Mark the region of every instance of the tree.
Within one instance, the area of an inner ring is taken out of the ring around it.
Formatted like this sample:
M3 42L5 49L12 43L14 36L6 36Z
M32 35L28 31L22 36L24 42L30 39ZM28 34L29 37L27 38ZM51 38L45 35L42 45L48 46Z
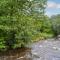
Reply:
M52 26L52 30L53 30L55 36L59 35L60 33L60 14L56 15L55 15L51 17Z
M38 19L37 15L35 16L35 13L43 11L45 9L43 8L46 2L46 0L37 0L39 1L35 0L31 0L33 1L27 0L0 0L0 42L1 40L0 45L0 50L3 49L3 50L6 49L17 48L23 46L24 46L29 43L32 39L33 34L34 36L33 32L37 30L34 30L38 28L36 28L38 24L35 25L34 21L35 23L36 19ZM40 9L39 11L35 12L36 9L34 8L37 8L37 6L39 10ZM34 18L34 16L37 17L37 18ZM42 13L43 15L45 14L43 13ZM32 13L33 11L34 13ZM37 22L39 22L38 20ZM40 2L42 3L39 3Z

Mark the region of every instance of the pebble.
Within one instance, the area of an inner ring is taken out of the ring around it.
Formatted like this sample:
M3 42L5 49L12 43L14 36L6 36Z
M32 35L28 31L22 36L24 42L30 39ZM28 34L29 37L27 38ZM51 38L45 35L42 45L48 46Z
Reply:
M40 45L38 46L41 48L44 46Z
M57 50L57 47L53 47L53 49Z
M19 59L23 59L25 57L18 57L20 58L16 58Z

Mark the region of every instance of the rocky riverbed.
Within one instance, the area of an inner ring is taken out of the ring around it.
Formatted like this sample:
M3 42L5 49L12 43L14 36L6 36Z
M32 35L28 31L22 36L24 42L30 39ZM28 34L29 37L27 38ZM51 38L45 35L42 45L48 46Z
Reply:
M0 60L60 60L60 40L58 39L54 40L56 39L46 39L48 40L43 40L32 44L31 47L31 49L27 49L25 48L21 49L13 50L9 52L8 51L4 53L1 54L0 52Z
M44 40L37 43L33 44L32 48L33 60L60 60L60 41L56 39L57 40L53 39L50 39L46 40L44 42Z

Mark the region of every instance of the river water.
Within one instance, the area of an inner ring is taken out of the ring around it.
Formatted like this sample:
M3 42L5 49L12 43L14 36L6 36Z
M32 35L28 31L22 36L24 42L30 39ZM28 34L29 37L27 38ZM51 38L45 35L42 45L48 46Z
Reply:
M40 41L32 44L31 49L26 49L26 48L14 50L9 52L6 52L2 54L0 54L0 60L60 60L60 41L58 40L51 39L47 39L47 40Z

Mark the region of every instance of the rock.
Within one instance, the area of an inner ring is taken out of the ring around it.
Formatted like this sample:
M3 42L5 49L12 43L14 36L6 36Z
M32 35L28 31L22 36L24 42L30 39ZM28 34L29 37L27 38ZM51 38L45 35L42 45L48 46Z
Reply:
M55 39L56 40L60 40L60 35L57 35Z
M57 38L60 38L60 35L58 35Z
M60 40L60 35L57 36L58 40Z
M38 46L41 48L44 46L40 45Z
M32 56L32 57L36 58L40 58L37 53L33 53Z
M25 57L20 57L18 58L16 59L18 60L23 59Z
M57 47L53 47L53 49L58 50Z

